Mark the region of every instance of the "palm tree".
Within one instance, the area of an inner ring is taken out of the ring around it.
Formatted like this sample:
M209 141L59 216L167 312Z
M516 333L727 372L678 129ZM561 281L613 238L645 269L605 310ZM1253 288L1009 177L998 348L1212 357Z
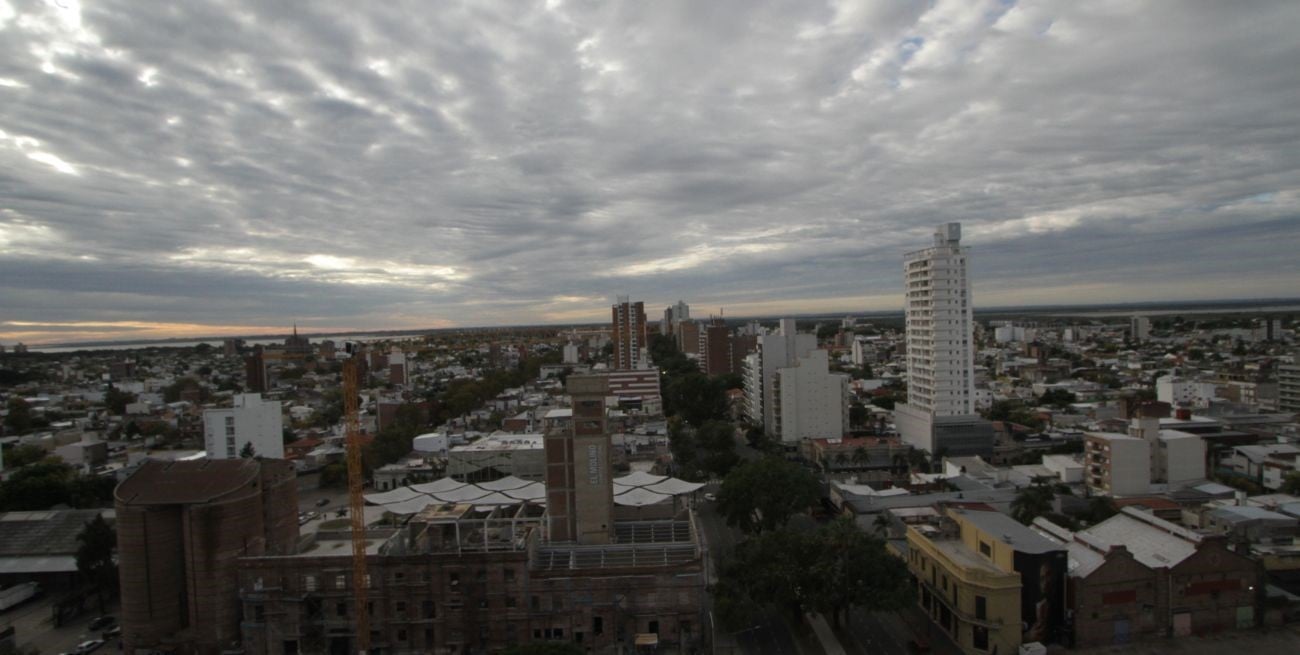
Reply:
M843 468L844 464L848 462L850 458L842 451L836 453L834 458L835 468Z
M885 514L881 511L873 522L873 526L878 533L882 533L887 537L891 526L891 523Z
M869 463L871 458L870 453L865 447L860 446L854 450L852 457L853 463L860 468L865 467L865 465Z
M1035 518L1053 512L1054 493L1051 487L1038 485L1021 489L1011 504L1011 515L1018 521L1027 525L1032 523Z

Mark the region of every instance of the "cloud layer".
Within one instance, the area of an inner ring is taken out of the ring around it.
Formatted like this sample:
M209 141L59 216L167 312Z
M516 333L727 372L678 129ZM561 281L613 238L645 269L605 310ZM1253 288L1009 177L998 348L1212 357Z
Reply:
M345 3L192 2L158 5L133 0L0 2L0 340L162 334L141 324L204 333L297 323L312 330L602 320L613 295L627 293L657 308L682 297L701 311L756 312L886 309L901 306L901 255L927 244L934 224L960 220L971 248L977 305L1296 295L1300 242L1300 5L1293 2L971 2L583 2Z

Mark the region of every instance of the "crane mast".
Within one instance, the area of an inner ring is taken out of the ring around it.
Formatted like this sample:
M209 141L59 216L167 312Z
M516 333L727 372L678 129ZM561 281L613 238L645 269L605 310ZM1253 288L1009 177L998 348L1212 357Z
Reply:
M366 543L363 489L364 476L358 414L359 410L359 373L355 355L345 360L343 371L343 388L346 437L346 454L353 563L353 580L356 641L358 653L365 655L370 649L370 635L368 601L368 580L366 556Z

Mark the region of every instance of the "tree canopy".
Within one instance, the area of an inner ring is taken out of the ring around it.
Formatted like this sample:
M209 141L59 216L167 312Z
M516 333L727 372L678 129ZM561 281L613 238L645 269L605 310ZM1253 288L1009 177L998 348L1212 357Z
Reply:
M717 508L728 524L750 534L773 530L785 524L792 515L803 511L818 502L822 488L815 476L806 468L777 456L768 455L756 460L744 462L728 473L718 493Z
M811 611L829 615L838 626L843 615L853 606L877 612L909 607L914 599L905 564L887 552L883 541L860 530L849 519L840 519L813 531L803 532L787 528L766 533L740 543L731 559L724 564L713 592L720 621L733 629L742 627L765 606L777 607L795 616Z
M20 397L12 395L7 402L8 413L5 418L5 427L14 434L22 434L31 430L35 424L30 404Z
M1020 522L1027 525L1032 523L1035 518L1049 514L1053 511L1053 501L1055 496L1051 487L1043 485L1034 485L1021 489L1011 503L1011 516Z
M664 410L666 415L678 415L692 425L698 427L711 420L725 420L728 416L728 409L725 382L717 378L712 378L697 371L671 377L667 381L664 391Z
M735 426L730 422L710 420L694 430L684 425L678 417L669 418L669 442L678 470L677 474L685 479L696 480L713 476L722 477L731 471L740 460L735 451Z
M79 544L76 554L76 566L88 583L101 592L109 592L116 588L118 579L117 568L113 558L113 553L116 547L116 533L100 515L96 515L76 538Z

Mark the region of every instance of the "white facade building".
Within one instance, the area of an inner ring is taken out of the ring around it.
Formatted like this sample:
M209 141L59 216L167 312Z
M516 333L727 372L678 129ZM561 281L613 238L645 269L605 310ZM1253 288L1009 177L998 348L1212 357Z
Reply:
M1150 319L1145 316L1132 316L1130 323L1130 332L1131 340L1138 342L1144 342L1150 339Z
M795 320L791 318L781 319L777 333L759 336L758 341L758 350L745 358L745 368L746 412L752 424L763 427L769 434L776 434L776 423L775 416L777 400L775 386L777 369L790 367L799 359L816 349L816 334L798 334Z
M796 360L793 366L777 369L775 379L774 433L784 444L795 444L804 439L815 438L841 438L848 432L848 405L847 400L849 375L830 373L828 353L824 350L813 350Z
M906 254L904 259L905 319L907 348L908 402L895 409L895 421L903 440L917 448L960 456L992 453L992 428L975 414L975 391L972 302L967 267L967 254L960 244L960 223L949 223L937 227L932 247Z
M1211 382L1205 382L1187 378L1181 378L1169 375L1160 377L1156 381L1157 400L1176 406L1189 406L1197 408L1207 408L1216 397L1216 385Z
M579 348L577 344L573 343L567 343L563 346L562 355L562 363L567 364L577 364L579 361Z
M203 411L206 457L213 459L237 459L247 445L251 444L255 455L268 458L284 459L283 436L283 422L280 402L263 400L260 394L235 394L232 408L210 409Z

